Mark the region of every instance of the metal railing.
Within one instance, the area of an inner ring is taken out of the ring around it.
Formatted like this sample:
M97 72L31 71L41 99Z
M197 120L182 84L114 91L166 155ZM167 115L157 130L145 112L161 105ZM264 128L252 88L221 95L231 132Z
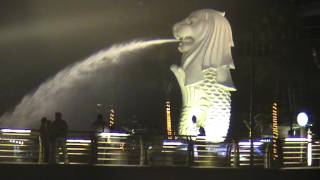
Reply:
M5 162L36 162L38 161L39 151L39 133L35 132L31 132L31 130L17 130L5 129L1 129L0 132L1 132L0 139L0 161Z
M66 140L67 156L68 163L73 164L121 165L136 165L167 166L197 166L220 167L248 167L250 164L250 144L249 140L229 143L214 143L206 141L203 137L175 137L173 141L162 137L148 137L141 135L132 135L124 133L103 133L81 132L70 131ZM253 165L256 167L296 167L319 166L320 156L320 141L311 140L304 138L288 138L280 140L281 145L276 159L272 157L272 141L258 140L254 142L254 154ZM43 144L38 131L24 130L0 129L0 162L35 163L45 163L44 159ZM64 163L66 159L62 159L57 163ZM63 151L56 152L61 155Z

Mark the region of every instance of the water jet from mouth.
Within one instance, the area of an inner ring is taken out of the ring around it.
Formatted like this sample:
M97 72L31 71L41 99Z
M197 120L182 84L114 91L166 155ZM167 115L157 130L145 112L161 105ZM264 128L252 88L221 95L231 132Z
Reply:
M135 51L140 51L146 48L162 44L176 42L179 40L173 39L155 39L157 40L139 41L132 41L127 43L117 44L110 47L111 48L104 49L81 61L63 69L54 76L43 83L32 93L25 95L20 103L16 106L12 112L8 112L1 116L0 119L1 126L12 127L31 128L37 126L41 117L52 117L55 111L61 111L67 120L72 120L71 124L78 124L73 122L84 113L85 113L86 101L82 102L81 98L94 90L88 89L89 85L96 85L95 83L96 79L104 79L98 72L103 70L103 67L109 66L121 60L125 60L128 53ZM84 103L83 105L79 105L79 103Z

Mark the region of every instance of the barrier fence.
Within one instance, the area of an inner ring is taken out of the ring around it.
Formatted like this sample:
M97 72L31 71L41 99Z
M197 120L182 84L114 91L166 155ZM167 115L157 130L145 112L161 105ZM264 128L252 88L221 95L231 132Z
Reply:
M53 158L58 158L56 163L83 164L110 165L121 165L179 166L236 167L250 167L250 141L244 140L238 142L234 141L230 143L214 143L206 141L204 137L197 137L177 136L173 140L155 136L133 135L122 133L104 133L82 132L73 131L68 133L65 143L67 156L63 156L63 152L61 148ZM258 167L272 168L291 167L318 167L320 159L320 141L306 138L286 138L278 141L276 155L271 139L263 139L253 142L254 147L253 166ZM13 129L0 129L0 163L12 162L19 163L47 163L44 142L42 142L38 131ZM48 153L52 156L52 153Z

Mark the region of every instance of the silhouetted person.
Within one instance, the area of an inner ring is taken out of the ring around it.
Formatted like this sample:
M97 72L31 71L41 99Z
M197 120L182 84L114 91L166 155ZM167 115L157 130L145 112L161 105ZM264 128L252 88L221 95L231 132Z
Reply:
M60 112L56 112L58 113L55 113L55 120L52 124L51 127L50 136L52 144L51 162L55 163L56 162L56 158L57 156L60 157L59 154L59 149L62 149L63 159L66 164L68 161L66 145L66 140L68 129L68 127L66 121L62 119L62 115Z
M193 115L192 117L192 121L195 125L197 123L197 119L196 116Z
M49 158L49 136L50 126L50 122L46 117L42 117L41 119L41 123L39 131L40 131L40 158L40 162L48 162Z
M205 129L201 126L200 125L199 132L199 136L206 136Z
M187 160L188 165L192 165L194 160L194 142L192 138L190 137L188 137L187 140L188 145L187 148L188 157Z
M197 121L197 117L193 115L191 121L192 119L192 130L191 135L193 136L197 136L198 134Z
M188 155L188 165L192 165L194 160L194 141L195 137L192 137L197 135L196 125L197 127L197 120L196 116L193 115L191 119L192 123L192 131L191 136L187 137L188 143L187 151Z
M98 114L97 117L96 121L93 123L93 130L96 132L104 132L106 124L103 120L103 116L102 114Z
M204 146L206 145L205 141L201 141L197 142L198 147L197 145L197 149L200 153L207 148ZM199 132L198 136L206 136L205 131L205 129L201 126L200 125ZM200 138L200 139L205 140L205 137L204 139Z

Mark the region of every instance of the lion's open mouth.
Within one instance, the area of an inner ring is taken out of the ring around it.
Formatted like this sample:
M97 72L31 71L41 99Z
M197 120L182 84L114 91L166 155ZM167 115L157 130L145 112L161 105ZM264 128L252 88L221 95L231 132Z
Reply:
M182 46L189 45L193 44L194 40L192 37L188 36L184 37L178 37L179 42L180 40L179 46L181 47Z
M194 42L194 40L191 36L188 36L184 37L178 37L177 39L181 42L190 43Z

